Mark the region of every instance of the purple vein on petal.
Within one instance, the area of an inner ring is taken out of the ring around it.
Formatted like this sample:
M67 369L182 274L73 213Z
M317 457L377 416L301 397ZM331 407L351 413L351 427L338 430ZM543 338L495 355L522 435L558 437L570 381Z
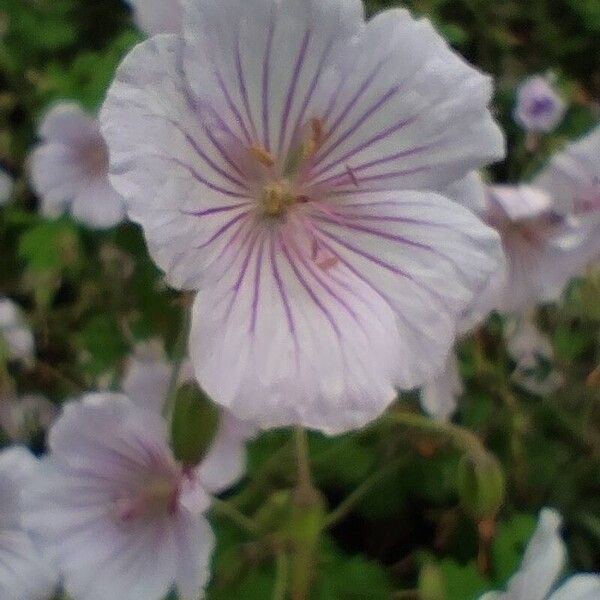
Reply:
M230 211L242 208L251 204L251 202L246 202L234 205L214 207L205 210L199 211L188 211L180 210L181 214L197 217L201 217Z
M269 28L263 64L262 85L262 110L263 132L263 142L264 146L267 151L271 151L270 134L269 112L270 104L270 77L272 53L272 48L275 30L275 18L278 5L274 2L271 9Z
M258 140L257 129L252 115L246 82L243 71L240 43L240 36L239 33L236 39L235 62L238 78L238 83L239 89L252 132L255 140Z
M292 79L289 87L283 112L281 125L279 133L278 148L278 154L281 156L286 135L293 101L295 97L296 90L301 72L304 66L306 56L312 32L309 28L305 33L294 69Z
M351 189L345 190L338 189L330 192L333 195L347 195L360 193L361 194L374 192L389 191L398 191L392 188L388 190L383 190L376 188L366 188L360 187L363 183L396 178L408 176L421 172L429 171L432 167L428 166L421 166L414 168L394 171L366 177L360 177L351 182L353 185ZM348 183L348 173L343 173L327 180L329 186L342 186Z
M264 236L260 243L259 249L257 253L255 270L254 285L254 291L252 305L252 310L251 325L250 329L253 334L255 331L257 318L260 293L260 288L263 254L265 241Z
M275 248L275 236L272 234L270 241L270 261L273 274L288 322L290 332L294 337L295 340L296 334L295 325L290 304L281 275L278 268L277 264Z
M370 118L391 100L402 88L401 84L396 84L385 93L379 100L360 116L356 122L350 127L345 130L344 133L337 137L334 142L325 149L316 159L316 163L320 164L325 158L329 156L366 122ZM395 131L401 129L410 123L413 117L402 121L389 129L381 133L381 140ZM335 125L332 129L336 129Z
M200 245L195 247L195 249L203 249L218 239L222 235L232 227L250 214L250 209L236 216L220 227L208 240L204 242Z

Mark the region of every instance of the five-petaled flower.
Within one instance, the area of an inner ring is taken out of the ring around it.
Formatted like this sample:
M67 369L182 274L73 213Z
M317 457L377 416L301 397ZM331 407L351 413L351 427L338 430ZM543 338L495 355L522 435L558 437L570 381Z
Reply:
M151 253L175 287L199 290L193 312L190 353L200 385L216 400L239 416L267 427L297 423L332 433L359 427L378 416L394 400L397 388L415 388L442 369L454 339L456 320L498 266L498 237L472 214L440 193L447 185L503 155L503 138L488 109L492 88L490 81L455 55L427 21L414 19L405 10L389 10L366 22L359 0L195 0L184 3L184 35L158 35L134 49L121 65L101 113L102 129L111 151L111 181L126 200L129 216L143 226Z
M182 465L176 461L168 444L168 425L154 409L135 404L122 394L88 394L82 401L69 403L49 434L49 456L42 461L42 471L27 489L26 523L46 553L54 560L61 570L67 592L78 600L104 600L109 597L127 600L161 600L174 585L185 600L197 598L209 577L209 564L215 538L203 513L210 507L210 496L232 485L243 474L244 439L239 430L224 420L211 449L199 466Z

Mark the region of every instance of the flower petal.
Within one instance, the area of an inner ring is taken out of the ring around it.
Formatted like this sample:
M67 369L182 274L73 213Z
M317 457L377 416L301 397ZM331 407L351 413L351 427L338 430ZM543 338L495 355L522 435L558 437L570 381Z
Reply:
M572 577L553 594L550 596L549 600L597 600L600 596L600 575L593 575L577 575Z
M125 209L122 197L111 186L107 179L100 179L91 183L90 186L80 192L74 199L71 210L74 218L83 223L91 227L100 229L114 227L123 221L125 217Z
M321 107L315 107L315 113L323 118L327 141L316 156L313 176L317 181L358 193L371 190L436 188L441 189L474 169L504 157L503 138L488 109L492 92L491 81L463 61L426 20L416 20L405 10L395 9L383 12L372 19L355 39L340 51L335 66L336 86L329 81L322 85L332 93L320 92L328 101Z
M548 508L541 511L537 528L527 547L520 571L509 581L507 595L510 599L521 600L545 600L548 594L553 587L564 567L566 556L566 550L560 534L562 519L557 512Z
M462 394L464 390L455 353L452 353L449 358L446 367L442 373L422 388L420 396L421 405L428 414L443 421L449 420L456 410L458 397Z
M127 0L135 12L135 19L136 23L141 30L150 35L154 35L162 33L177 33L181 31L182 25L182 0Z
M319 83L325 79L327 69L337 49L364 25L364 10L360 0L223 0L217 3L210 0L188 2L184 31L186 43L185 72L194 90L206 100L234 130L236 136L250 144L261 144L269 151L282 155L287 153L299 130L314 114L313 107L317 101Z
M203 117L190 94L181 70L181 41L177 36L161 35L141 44L130 53L119 69L102 111L101 122L111 152L112 184L125 198L129 216L144 227L154 259L168 274L172 284L182 287L198 287L208 255L228 240L232 225L245 219L250 209L249 191L228 154L211 135L203 124Z

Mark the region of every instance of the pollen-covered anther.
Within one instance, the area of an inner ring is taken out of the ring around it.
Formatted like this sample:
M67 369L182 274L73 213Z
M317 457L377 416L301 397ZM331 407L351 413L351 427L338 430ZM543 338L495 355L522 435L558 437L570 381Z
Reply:
M253 159L254 159L261 164L267 167L273 167L276 163L276 159L267 149L262 146L254 145L249 148L248 150Z
M285 212L287 208L294 204L298 201L298 197L292 189L291 184L284 179L265 185L262 192L262 203L265 214L272 217L280 216Z

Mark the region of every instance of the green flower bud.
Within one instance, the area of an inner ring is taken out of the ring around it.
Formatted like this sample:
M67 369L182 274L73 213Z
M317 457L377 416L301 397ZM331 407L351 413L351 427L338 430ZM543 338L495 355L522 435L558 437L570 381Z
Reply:
M194 384L186 384L177 391L171 422L171 443L175 457L184 464L192 466L200 463L212 445L219 426L220 415L218 410L205 393Z
M489 454L483 454L476 456L465 456L458 465L457 486L462 506L466 512L478 521L495 516L503 504L505 495L505 479L503 471L495 457Z

